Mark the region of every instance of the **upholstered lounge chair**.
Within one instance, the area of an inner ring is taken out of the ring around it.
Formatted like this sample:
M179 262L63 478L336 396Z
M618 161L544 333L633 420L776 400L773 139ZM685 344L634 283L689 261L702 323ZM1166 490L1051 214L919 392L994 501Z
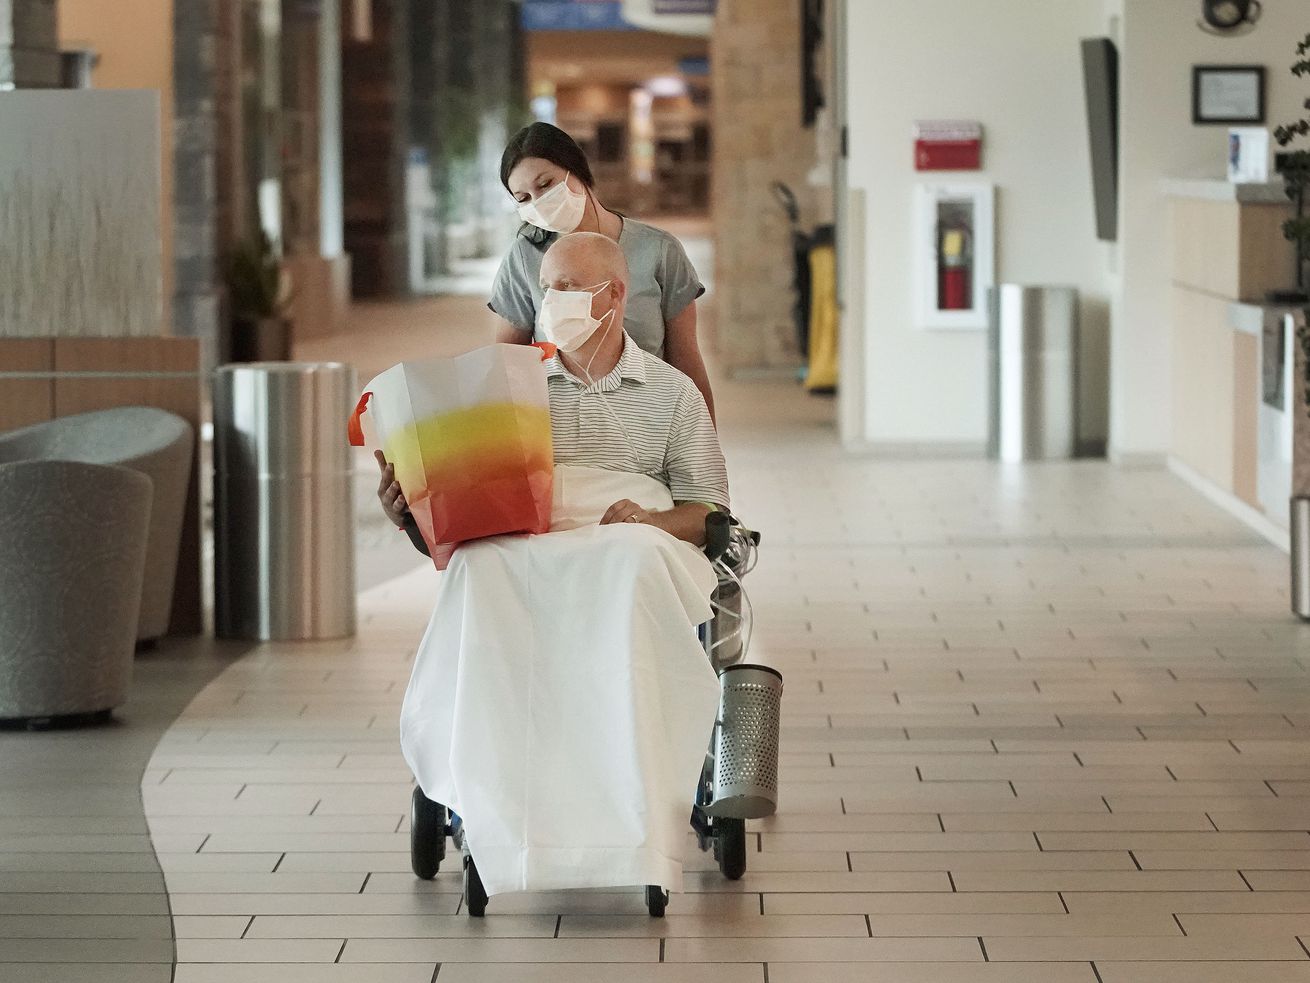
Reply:
M28 461L0 465L0 721L38 723L54 720L103 717L125 700L132 670L146 557L152 490L150 479L131 468L64 461Z
M195 431L185 419L163 410L147 407L124 407L68 416L0 434L0 464L32 460L62 460L122 465L144 473L153 482L153 502L147 550L146 577L142 595L138 639L148 642L167 634L172 605L182 525L190 480Z

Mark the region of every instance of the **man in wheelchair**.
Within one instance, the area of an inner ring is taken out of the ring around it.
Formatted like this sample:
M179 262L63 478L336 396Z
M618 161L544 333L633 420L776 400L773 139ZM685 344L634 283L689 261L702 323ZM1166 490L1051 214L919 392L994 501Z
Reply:
M401 717L402 749L426 799L461 816L463 844L473 857L486 893L649 884L680 891L690 804L695 796L719 698L718 680L696 636L696 626L709 620L716 575L702 551L708 515L729 506L726 467L704 399L689 378L636 346L622 329L629 274L619 245L600 235L576 234L558 239L542 261L543 300L538 331L559 348L546 364L555 466L551 532L541 536L499 536L460 545L450 560L432 618L417 654ZM391 519L403 527L413 522L389 465L378 455L383 474L378 496Z

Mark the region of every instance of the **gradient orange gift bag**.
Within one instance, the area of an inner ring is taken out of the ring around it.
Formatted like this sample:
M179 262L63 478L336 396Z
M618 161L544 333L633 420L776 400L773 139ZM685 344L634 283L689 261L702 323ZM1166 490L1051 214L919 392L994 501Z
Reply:
M445 570L455 546L466 541L506 533L543 533L550 529L553 463L546 376L542 362L554 352L547 346L493 344L457 357L400 363L375 377L364 390L348 427L352 445L381 449L395 468L395 474L437 568Z

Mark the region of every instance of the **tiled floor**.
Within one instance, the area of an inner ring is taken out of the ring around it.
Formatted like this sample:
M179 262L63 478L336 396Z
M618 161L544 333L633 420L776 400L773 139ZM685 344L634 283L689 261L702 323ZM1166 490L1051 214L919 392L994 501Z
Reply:
M781 814L757 825L747 877L729 884L689 847L689 893L674 897L665 921L649 920L635 891L495 897L483 923L462 915L455 873L421 884L408 872L406 806L410 778L398 754L395 720L412 653L437 581L423 568L367 592L359 639L332 645L262 647L214 681L171 730L148 770L144 798L176 914L180 983L212 981L615 981L822 983L853 980L1131 983L1310 980L1310 806L1304 642L1310 635L1285 615L1285 558L1162 472L1119 471L1097 463L1011 468L976 462L881 462L842 455L824 418L829 410L784 384L718 388L740 513L768 535L760 564L748 581L756 612L755 656L787 674Z
M759 566L747 579L757 618L752 656L786 673L781 814L757 824L746 878L729 884L689 847L688 893L673 897L666 920L650 921L635 890L496 897L481 923L463 915L454 869L425 884L408 873L406 813L410 779L397 749L397 713L413 650L431 605L437 576L422 566L363 594L361 634L346 643L261 646L230 667L185 711L156 750L141 791L174 913L179 983L555 983L960 983L1277 983L1310 979L1310 791L1309 632L1286 616L1286 558L1161 471L1120 471L1095 462L1014 468L979 462L881 462L842 454L827 421L831 409L783 383L716 386L739 514L767 535ZM131 916L141 908L132 872L102 874L94 897L41 892L37 919L0 909L0 981L139 981L168 944L150 949ZM114 867L125 841L113 824L45 828L39 849ZM392 312L380 338L409 355L431 339L406 338L404 312ZM1 825L0 851L33 850L37 832ZM447 327L451 307L422 307ZM12 793L0 793L0 816L13 814Z
M147 960L118 977L115 967L96 967L97 981L129 980L133 983L166 983L170 978L173 944L167 892L142 810L140 779L162 734L198 691L247 650L245 644L167 639L154 652L138 655L130 698L110 726L89 730L40 733L0 732L0 982L31 983L84 979L87 966L11 965L23 962L77 959Z

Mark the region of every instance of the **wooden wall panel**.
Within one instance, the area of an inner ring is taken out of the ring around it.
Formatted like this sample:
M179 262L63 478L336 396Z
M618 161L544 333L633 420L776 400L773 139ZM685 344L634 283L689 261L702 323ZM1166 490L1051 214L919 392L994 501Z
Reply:
M1173 293L1173 452L1180 460L1226 491L1233 491L1233 415L1234 411L1232 330L1227 324L1227 301L1175 286Z
M1258 510L1262 510L1258 492L1259 453L1259 410L1261 395L1259 391L1259 339L1254 335L1238 331L1233 333L1232 376L1231 386L1233 394L1232 473L1233 492L1242 500Z
M52 378L6 378L6 373L50 373L54 368L53 342L49 339L24 339L0 338L0 432L46 421L54 417L54 392Z
M1238 296L1238 266L1239 210L1237 203L1196 199L1176 199L1174 203L1174 255L1173 282L1210 293L1234 298Z
M1291 244L1282 236L1282 223L1292 216L1291 205L1249 204L1241 208L1239 251L1238 299L1254 303L1264 303L1267 292L1292 288L1295 282L1294 252Z

